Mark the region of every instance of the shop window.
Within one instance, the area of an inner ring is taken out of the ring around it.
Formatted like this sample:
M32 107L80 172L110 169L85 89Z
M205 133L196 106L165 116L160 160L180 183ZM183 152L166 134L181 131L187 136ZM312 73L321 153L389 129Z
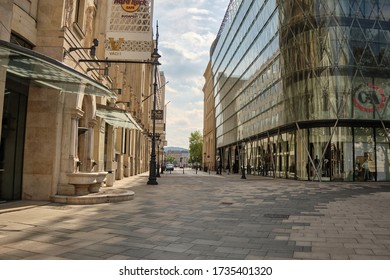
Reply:
M353 181L354 177L353 154L353 150L352 129L348 127L337 127L333 135L330 147L330 161L328 162L327 169L330 174L332 181Z
M375 149L374 139L373 132L373 128L367 127L362 127L360 128L355 128L354 130L355 144L354 142L355 156L355 181L375 181L376 179Z
M387 130L380 128L382 129L376 129L376 150L377 170L376 168L377 176L377 180L380 181L389 181L390 179L390 146L389 142L390 130L386 129Z

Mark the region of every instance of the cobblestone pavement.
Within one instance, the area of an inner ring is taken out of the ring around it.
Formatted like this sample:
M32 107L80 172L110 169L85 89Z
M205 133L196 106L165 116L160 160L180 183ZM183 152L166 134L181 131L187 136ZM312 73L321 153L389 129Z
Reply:
M16 202L0 204L0 259L70 259L74 260L89 259L145 259L149 260L166 259L186 260L191 259L344 259L390 259L390 183L364 183L304 182L249 176L247 180L242 180L239 175L216 175L190 170L175 170L172 174L166 173L159 178L157 187L146 185L147 173L117 182L116 189L130 189L135 192L134 200L118 203L91 205L67 205L42 202Z

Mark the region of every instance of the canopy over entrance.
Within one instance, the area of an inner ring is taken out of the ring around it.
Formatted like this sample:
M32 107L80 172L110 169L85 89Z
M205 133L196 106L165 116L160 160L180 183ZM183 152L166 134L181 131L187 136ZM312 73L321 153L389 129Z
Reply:
M76 70L61 62L31 50L0 40L0 67L5 67L8 73L12 73L18 77L29 80L39 86L52 88L60 90L64 92L77 93L83 93L89 95L103 96L110 98L116 98L115 93L90 77Z
M103 118L108 123L113 126L117 127L121 127L131 129L136 129L142 131L142 129L130 114L125 110L120 109L118 108L106 106L98 104L97 103L97 108L96 115L99 117Z

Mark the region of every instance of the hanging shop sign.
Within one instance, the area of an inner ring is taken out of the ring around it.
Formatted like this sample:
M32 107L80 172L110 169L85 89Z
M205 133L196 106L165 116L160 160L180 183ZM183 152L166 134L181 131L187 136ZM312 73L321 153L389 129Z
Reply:
M108 13L106 27L105 50L105 57L110 60L137 61L141 62L150 60L153 49L152 18L153 4L153 0L109 0L107 9Z
M366 85L360 85L357 89L353 98L354 106L360 110L364 112L372 112L375 110L379 110L383 109L386 103L387 98L385 94L383 89L373 84Z
M148 4L146 0L115 0L114 3L114 4L119 5L121 5L122 9L127 12L131 13L135 12L139 9L141 5L147 6Z
M164 114L163 110L155 110L155 119L158 120L163 120L164 118ZM151 113L153 117L153 109L151 112Z

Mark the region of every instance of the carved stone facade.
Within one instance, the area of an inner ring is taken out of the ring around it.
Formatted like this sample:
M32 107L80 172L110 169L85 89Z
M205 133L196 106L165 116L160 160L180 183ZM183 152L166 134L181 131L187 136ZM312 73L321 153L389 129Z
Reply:
M0 201L6 201L23 199L38 200L50 200L58 196L80 196L98 192L100 188L113 186L116 180L146 172L149 170L150 142L147 133L150 128L150 113L152 106L151 100L143 102L144 98L152 93L152 64L134 64L95 62L104 60L104 43L98 44L96 40L104 42L107 13L106 1L80 0L36 0L28 1L0 1L0 52L5 55L10 54L8 59L0 59L0 117L2 121L0 128L1 141L0 158ZM17 63L11 54L19 55L21 60ZM96 47L96 54L92 55L90 47ZM21 66L20 62L25 60L29 66Z

